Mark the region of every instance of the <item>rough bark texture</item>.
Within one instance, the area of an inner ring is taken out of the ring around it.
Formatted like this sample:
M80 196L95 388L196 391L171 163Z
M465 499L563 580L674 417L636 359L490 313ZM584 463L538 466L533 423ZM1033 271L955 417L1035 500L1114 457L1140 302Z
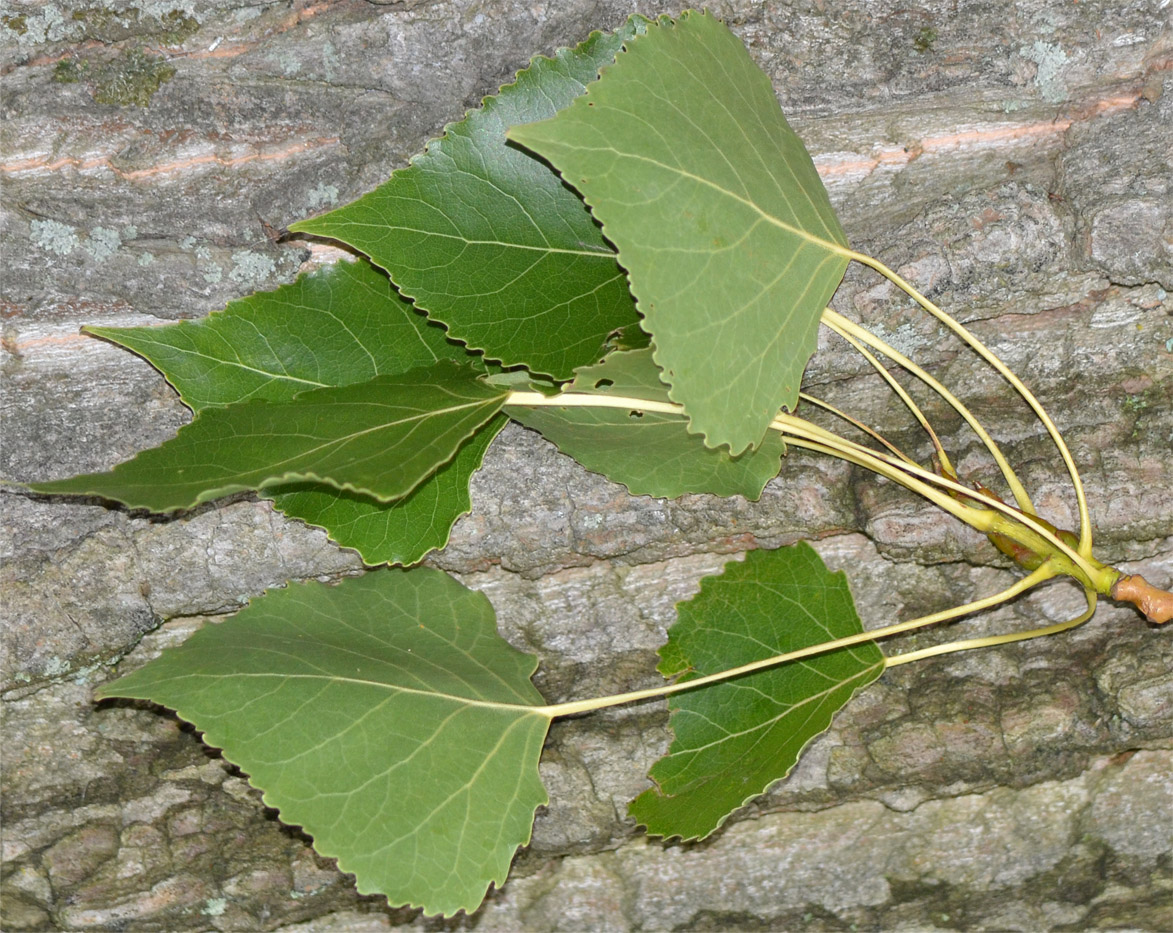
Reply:
M3 929L644 929L1170 929L1173 837L1173 640L1128 609L1104 604L1090 625L1064 636L895 668L855 700L786 780L705 843L683 846L645 840L623 815L669 738L663 706L646 705L555 725L542 767L552 798L509 881L477 914L442 924L355 894L350 881L264 810L256 793L173 718L141 707L92 705L93 687L273 584L356 571L358 559L247 496L166 521L93 503L42 499L4 489ZM51 478L106 467L172 434L188 414L145 362L77 333L81 323L120 324L202 316L242 293L290 280L311 250L266 233L366 191L534 55L619 23L631 6L621 0L334 2L149 0L136 4L3 3L3 478ZM1163 2L1000 0L972 4L729 0L714 5L772 77L783 105L813 153L854 245L886 260L968 324L1035 389L1065 432L1088 485L1100 557L1167 588L1173 584L1173 151L1173 43ZM832 565L848 568L863 616L876 625L986 594L1012 578L993 548L923 504L837 463L793 454L759 503L689 496L675 502L631 497L516 427L503 433L474 482L474 508L435 562L491 596L507 637L542 655L539 686L551 700L654 684L654 656L677 601L739 551L810 537ZM1043 434L1002 385L872 275L851 271L834 302L940 370L1000 438L1052 522L1075 523L1066 477ZM810 385L926 453L876 379L829 340L809 371ZM1055 585L964 630L1006 631L1079 612L1079 594ZM941 429L965 473L991 483L989 459L953 417Z

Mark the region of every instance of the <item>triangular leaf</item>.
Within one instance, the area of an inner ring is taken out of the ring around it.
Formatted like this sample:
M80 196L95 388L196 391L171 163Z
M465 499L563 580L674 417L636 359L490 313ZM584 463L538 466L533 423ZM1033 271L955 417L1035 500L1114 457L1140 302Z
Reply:
M669 701L674 740L666 756L657 761L648 775L657 786L640 795L629 805L629 813L652 834L697 839L712 833L734 811L790 772L806 744L829 727L833 715L858 690L876 679L884 669L884 658L873 641L792 662L673 696ZM749 552L744 562L727 564L722 575L704 578L699 595L678 606L679 616L661 653L660 671L670 678L693 679L863 631L844 574L829 572L811 546L801 543L778 550Z
M162 372L188 406L195 411L209 405L226 405L258 398L282 402L311 389L360 383L380 375L400 373L444 359L473 362L465 348L446 339L445 332L396 294L386 274L363 260L339 262L300 276L293 283L230 302L224 309L199 320L149 327L90 327L86 331L135 351Z
M548 159L586 199L627 271L672 399L683 404L693 427L713 446L727 444L735 454L760 442L778 409L796 405L802 372L815 347L819 316L846 269L847 242L807 151L782 114L769 81L733 34L709 14L687 13L674 23L665 18L632 41L586 92L549 121L511 128L509 137Z
M204 739L243 769L285 822L305 827L318 851L355 875L360 893L382 893L395 905L406 904L447 915L477 908L490 883L502 884L516 848L529 842L534 810L548 800L537 768L550 717L533 709L544 702L529 680L537 661L509 646L497 633L489 601L436 570L372 572L330 588L314 582L267 592L227 622L207 626L147 666L99 690L99 697L139 698L166 706L204 733Z
M303 275L291 284L236 300L204 319L150 327L90 328L86 331L133 350L160 370L192 410L258 399L283 402L311 388L355 384L380 375L401 373L443 359L475 361L464 347L447 339L445 331L396 294L385 272L363 259L338 262ZM480 466L487 448L505 420L500 418L495 429L483 428L454 457L405 497L390 503L318 483L302 482L271 487L262 493L283 513L324 529L334 541L358 551L365 563L413 563L447 542L453 523L470 509L469 478Z
M645 28L647 20L634 16L617 34L595 34L573 50L562 49L552 58L537 58L507 86L460 122L447 127L444 136L373 192L328 214L292 225L291 230L334 238L355 247L389 272L396 285L432 317L448 326L451 335L507 366L520 364L563 380L575 367L593 361L609 332L637 319L624 274L584 205L544 163L506 143L507 126L549 117L574 99L621 47L623 40Z
M699 435L689 433L685 416L599 407L511 407L506 410L511 417L538 431L586 467L628 487L632 493L672 498L688 493L707 493L725 496L739 494L756 501L768 481L778 473L785 447L780 434L774 432L755 450L731 458L727 449L707 447ZM610 353L599 365L583 368L567 391L667 402L667 388L661 381L650 349Z
M252 401L226 407L205 407L175 438L106 472L29 485L42 493L96 495L155 511L175 511L234 492L301 480L318 481L387 501L405 496L454 455L463 442L500 410L508 391L482 383L474 369L445 361L399 375L377 377L364 383L305 392L286 402Z
M356 492L344 492L322 484L308 483L283 484L266 489L262 494L273 501L275 507L287 515L324 529L335 543L357 550L366 564L390 563L408 565L416 563L431 551L446 546L455 521L471 509L470 478L480 467L489 445L508 421L503 415L498 415L461 446L454 457L403 498L386 503Z

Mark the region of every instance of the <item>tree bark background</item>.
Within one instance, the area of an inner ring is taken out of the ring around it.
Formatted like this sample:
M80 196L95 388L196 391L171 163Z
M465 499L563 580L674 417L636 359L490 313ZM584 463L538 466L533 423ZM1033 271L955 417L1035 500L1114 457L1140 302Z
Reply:
M1173 926L1173 641L1128 609L1104 604L1090 624L1064 636L894 668L847 707L789 777L700 845L647 841L623 815L670 738L663 706L645 705L555 725L541 768L552 798L508 883L475 914L442 923L355 893L351 881L264 808L257 793L172 717L132 705L93 706L92 688L271 586L359 571L357 557L246 495L166 520L88 502L35 498L8 484L3 502L3 929L747 929L1168 929ZM530 59L619 24L634 8L618 0L484 0L72 3L2 3L2 479L21 481L105 468L171 435L188 415L156 372L134 356L78 334L79 325L144 323L202 316L255 289L276 287L329 252L270 236L290 222L365 193ZM975 331L1035 390L1068 438L1088 486L1100 557L1167 588L1173 584L1173 49L1167 2L728 2L713 4L771 76L783 106L813 155L854 246L895 267ZM866 624L876 626L994 592L1012 576L992 547L922 503L841 464L792 453L760 501L638 498L586 471L516 426L496 441L448 549L429 559L491 597L507 638L543 658L537 685L551 701L649 685L674 603L744 550L811 538L831 566L847 568ZM1004 445L1049 520L1071 528L1077 521L1063 470L1042 432L998 381L872 275L851 270L833 304L944 374ZM827 339L807 381L907 446L926 451L874 378ZM1054 585L987 618L916 637L909 648L971 632L1022 629L1079 612L1080 594ZM989 484L995 476L975 439L945 416L941 432L964 472Z

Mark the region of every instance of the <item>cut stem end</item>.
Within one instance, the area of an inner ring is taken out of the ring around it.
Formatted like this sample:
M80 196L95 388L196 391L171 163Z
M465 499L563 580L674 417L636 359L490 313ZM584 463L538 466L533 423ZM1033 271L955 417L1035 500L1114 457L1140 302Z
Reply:
M1134 604L1146 617L1149 622L1163 624L1173 619L1173 592L1161 590L1149 583L1140 575L1122 575L1112 587L1109 595L1115 600Z

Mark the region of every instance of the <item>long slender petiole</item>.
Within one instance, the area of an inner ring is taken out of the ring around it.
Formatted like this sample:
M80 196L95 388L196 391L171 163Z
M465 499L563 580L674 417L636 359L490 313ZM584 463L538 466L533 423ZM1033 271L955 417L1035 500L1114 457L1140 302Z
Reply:
M801 400L825 410L850 424L858 430L866 434L888 449L891 453L907 463L916 464L914 460L872 428L827 402L805 392L800 392L799 396Z
M983 533L988 533L992 528L983 510L964 505L958 499L937 491L943 488L959 494L965 499L979 502L987 509L1001 513L1034 532L1057 554L1062 554L1087 577L1086 583L1092 584L1102 574L1082 556L1033 518L996 499L916 466L849 441L793 415L780 414L770 425L791 437L796 444L851 461L909 488ZM682 407L676 403L651 401L622 396L569 393L547 396L537 392L513 391L506 400L506 406L543 407L603 407L678 415L684 414Z
M1026 513L1036 514L1028 493L998 445L968 408L940 382L906 356L866 329L829 308L825 308L821 321L836 333L845 338L851 336L886 356L919 379L935 392L962 417L982 442L997 464L1020 509Z
M793 415L779 414L771 425L793 439L792 443L849 460L890 479L929 499L944 510L984 533L994 530L981 514L959 504L955 498L938 494L933 487L945 488L965 499L980 501L985 508L1001 513L1036 533L1057 553L1063 555L1088 578L1084 581L1105 594L1116 576L1109 580L1101 568L1097 568L1033 516L1016 510L999 499L969 488L948 478L849 441Z
M1039 535L1055 553L1064 555L1086 578L1083 582L1106 594L1117 575L1113 571L1097 568L1049 529L1040 524L1034 517L1022 513L998 500L946 478L845 440L812 424L785 426L784 431L793 444L853 462L894 481L930 500L939 507L980 531L987 534L995 530L986 513L963 505L955 498L939 493L935 487L947 489L967 499L981 502L983 507L1003 514ZM800 422L792 416L780 416L773 424L779 424L783 418ZM836 439L828 444L829 437Z
M935 431L919 407L904 388L878 359L852 335L838 329L824 315L824 322L859 353L887 383L928 435L935 450L938 460L949 474L956 475L949 458Z
M1076 627L1088 621L1094 614L1097 607L1096 593L1085 586L1084 591L1088 606L1082 614L1070 620L1026 631L956 641L886 657L886 668L910 662L945 654L1027 640L1059 633Z
M997 594L943 611L850 636L814 645L692 680L604 697L573 701L532 709L551 718L587 712L643 700L658 698L701 687L793 661L892 636L954 619L998 605L1017 596L1054 575L1048 568L1042 567Z
M1022 381L991 351L967 329L944 312L894 271L870 256L846 249L842 254L874 270L900 288L929 313L951 330L1006 379L1035 413L1058 449L1070 476L1077 501L1080 522L1078 549L1080 555L1089 560L1092 556L1092 536L1090 516L1084 491L1075 462L1061 434L1043 407Z

